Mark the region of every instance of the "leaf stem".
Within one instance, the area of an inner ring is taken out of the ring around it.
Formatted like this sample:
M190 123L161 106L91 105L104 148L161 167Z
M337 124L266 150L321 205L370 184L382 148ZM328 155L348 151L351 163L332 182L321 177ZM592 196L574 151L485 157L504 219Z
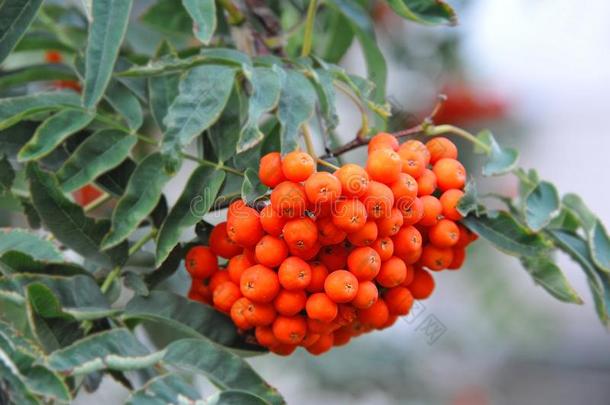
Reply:
M121 271L121 266L116 266L106 277L100 289L102 293L106 293L112 284L112 283L120 273Z
M303 44L301 55L303 57L307 57L311 52L313 40L313 31L315 19L316 12L318 4L318 0L310 0L310 2L307 11Z
M231 0L218 0L218 2L225 10L229 16L228 21L230 25L239 25L245 21L245 17L243 13L239 9Z
M426 126L424 124L423 132L428 136L433 136L442 134L446 133L450 133L461 137L469 141L475 145L481 148L488 156L491 152L491 147L478 139L476 136L465 130L461 128L451 125L442 125L436 126L432 125Z
M181 153L181 156L187 159L198 163L201 165L215 168L221 170L243 177L245 175L241 171L224 165L223 164L215 163L211 161L199 158L195 156L185 153Z
M317 158L314 146L313 141L312 135L308 124L304 124L302 128L303 132L303 138L304 138L308 154L311 155L314 160L318 159Z

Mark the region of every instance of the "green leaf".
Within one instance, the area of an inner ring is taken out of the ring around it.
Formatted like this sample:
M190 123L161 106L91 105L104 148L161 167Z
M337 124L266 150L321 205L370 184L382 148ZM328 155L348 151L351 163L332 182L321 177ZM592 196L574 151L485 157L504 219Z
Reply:
M122 315L123 320L144 320L159 323L184 336L199 338L205 337L225 346L237 346L241 339L230 318L211 307L167 291L154 290L147 296L136 296L128 302Z
M128 237L137 227L153 210L160 200L164 186L172 177L165 172L166 160L158 153L153 153L145 158L137 167L129 179L125 192L118 202L112 214L112 227L102 242L102 248L107 249L120 243Z
M0 229L0 255L10 251L17 251L25 253L38 260L54 262L59 262L63 260L62 256L53 243L48 240L40 238L39 236L23 229Z
M60 109L63 107L80 107L80 100L76 92L70 91L53 91L49 92L35 93L16 97L0 99L0 130L7 128L35 114L42 112Z
M419 23L432 25L443 24L448 24L453 25L457 23L457 17L455 12L451 6L442 0L386 0L395 13L402 17Z
M298 144L298 139L300 127L310 119L313 114L316 100L316 94L315 90L308 80L302 74L292 70L286 70L281 93L277 115L281 125L281 149L284 154L293 151Z
M560 301L579 304L583 303L582 299L570 284L561 270L549 257L541 256L539 257L524 257L520 260L524 266L529 272L535 282L542 286L549 293Z
M152 115L159 128L163 131L167 130L163 122L163 121L167 114L172 103L178 94L178 89L180 78L179 74L167 74L165 75L156 76L148 78L148 84L149 102Z
M95 319L111 315L118 311L111 309L108 302L101 292L99 287L91 276L78 275L69 277L35 274L16 274L11 276L0 279L0 295L11 296L17 301L24 301L27 295L29 300L42 316L49 317L68 316L78 320Z
M96 184L105 191L115 196L120 197L125 191L127 184L137 165L134 161L128 158L124 160L121 164L109 171L103 174L96 179Z
M110 80L122 41L126 31L132 4L132 0L95 0L92 7L92 20L89 30L86 53L86 65L83 98L83 105L90 109L96 106L104 94Z
M577 217L578 217L583 228L589 234L593 229L597 221L596 217L589 209L581 198L581 197L575 194L569 193L562 198L562 203L563 207L567 209Z
M321 50L315 53L321 56L322 59L330 63L339 63L350 47L353 41L354 35L354 31L351 29L346 29L350 24L348 19L342 14L336 11L328 16L329 21L325 29L326 29L324 37L320 39Z
M16 86L23 85L40 81L63 80L77 80L77 76L67 66L59 64L43 64L39 65L32 65L7 71L0 73L0 89L5 89Z
M607 272L610 272L610 238L604 226L601 221L597 220L590 235L590 249L593 260L598 267Z
M575 261L579 264L587 276L589 286L593 296L598 316L605 326L610 326L610 278L604 273L596 268L592 258L586 241L579 236L578 234L561 230L549 230L549 233L558 247L569 255Z
M508 254L518 256L538 256L546 250L547 246L544 240L540 235L531 233L524 227L515 221L515 220L508 212L500 211L493 216L486 214L479 217L469 216L462 220L465 226L480 236L488 240L498 249Z
M41 226L41 221L39 216L34 207L30 202L29 198L20 198L20 203L22 207L24 215L25 215L30 229L39 229Z
M209 44L216 28L216 9L215 0L181 0L186 10L192 18L194 25L194 31L197 38L205 45Z
M488 161L484 165L482 171L484 176L495 176L507 173L516 168L518 160L518 153L515 149L509 148L502 148L496 141L492 133L488 129L480 132L477 136L478 139L489 147L491 151L488 157Z
M130 130L137 131L142 126L144 118L142 108L138 99L127 86L116 80L111 80L106 91L105 98L118 114L124 117Z
M208 167L200 166L192 173L181 195L162 225L157 238L156 263L158 267L168 256L171 251L178 242L184 230L195 225L208 211L214 202L225 179L225 172Z
M207 135L218 161L224 163L235 155L238 140L242 122L245 120L243 118L246 114L247 102L246 97L241 94L238 84L233 90L224 110L218 120L207 131Z
M248 118L240 133L239 140L237 146L237 152L241 152L251 148L260 142L265 137L260 129L258 124L263 114L275 108L279 102L283 71L278 69L263 67L255 67L249 80L252 87L252 93L249 99L248 112Z
M315 71L314 82L318 95L320 106L328 131L334 130L337 126L339 122L338 114L336 108L336 93L334 85L333 76L331 73L324 69L316 69Z
M69 389L63 380L56 374L41 366L33 366L22 373L24 383L32 393L41 396L45 398L67 403L72 399Z
M464 194L457 205L457 209L460 214L465 217L472 213L479 217L480 211L480 205L476 185L474 180L470 179L467 183L465 187Z
M158 362L162 356L163 352L150 353L143 344L139 342L129 330L122 328L118 328L88 336L65 348L53 352L46 360L46 365L51 369L67 375L81 375L90 373L97 370L109 369L126 371L150 366Z
M367 75L370 80L375 83L375 90L373 98L377 103L383 103L385 100L385 91L387 76L387 67L384 57L376 43L374 25L369 15L365 9L356 2L347 0L332 0L327 4L337 9L348 19L355 34L361 45L367 67Z
M183 6L182 2L175 0L159 0L148 9L141 17L142 22L154 29L166 33L171 34L190 35L192 31L192 23L191 19Z
M45 156L52 152L57 146L70 136L87 126L94 118L93 114L85 111L72 109L67 109L61 111L47 119L38 127L32 139L19 151L18 158L21 162L35 160Z
M150 294L148 287L141 276L136 273L132 271L128 271L123 274L123 280L126 287L132 290L138 295L146 296Z
M164 262L153 271L148 274L143 278L149 289L152 289L160 283L173 275L177 270L181 262L184 257L184 253L181 245L177 244Z
M177 404L185 401L195 404L202 398L197 391L182 378L175 374L166 374L154 378L150 380L140 388L132 392L126 401L126 405L154 405Z
M120 131L109 129L104 129L96 132L90 136L83 142L76 149L56 173L57 178L61 185L61 189L65 192L70 192L78 189L90 183L101 174L119 165L122 161L128 157L131 149L137 142L137 137Z
M527 196L525 202L525 220L530 229L534 231L539 231L548 225L560 212L560 200L558 192L554 185L545 181L541 181Z
M269 404L269 402L257 396L244 391L238 390L227 390L225 391L219 392L207 398L206 404L211 405L265 405Z
M233 88L235 73L234 69L222 66L210 66L199 66L189 71L181 81L179 87L179 93L171 105L168 113L164 120L167 129L165 133L162 148L163 152L176 153L181 150L192 141L191 140L213 124L220 116L228 100Z
M6 155L0 153L0 195L4 193L10 192L11 188L15 179L15 172L13 168Z
M261 377L242 359L237 355L226 350L214 343L205 339L183 339L169 345L164 357L163 362L188 371L202 373L206 375L211 381L222 390L233 389L242 390L257 396L272 404L283 404L284 400L275 389L265 383Z
M41 403L28 388L24 382L24 378L19 371L17 366L12 359L5 355L3 351L0 351L0 374L3 380L3 385L4 391L2 395L7 397L6 398L7 403L28 405L32 404L36 405Z
M50 174L41 170L36 164L30 163L27 168L27 176L30 182L30 192L34 206L46 228L50 230L58 240L84 257L106 267L113 267L124 263L127 257L127 244L122 244L111 250L104 252L100 251L100 243L103 237L107 233L110 226L108 220L96 221L90 218L86 217L81 207L68 200L60 190L56 179Z
M2 63L26 31L34 19L39 9L42 4L42 0L4 0L0 5L0 63Z
M242 185L241 193L242 199L246 201L247 203L251 203L255 201L265 194L268 188L260 182L257 171L249 167L244 174L244 179Z
M37 254L32 251L26 253L13 250L3 253L0 257L0 272L5 275L10 275L20 273L41 274L63 276L86 275L92 275L84 269L72 263L60 262L50 262L39 259L34 259L31 255Z

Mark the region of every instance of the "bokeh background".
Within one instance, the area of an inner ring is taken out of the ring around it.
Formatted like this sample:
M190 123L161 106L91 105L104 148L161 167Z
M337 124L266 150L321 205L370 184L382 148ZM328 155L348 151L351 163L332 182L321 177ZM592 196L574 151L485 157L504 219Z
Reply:
M480 242L471 247L463 270L438 274L436 293L428 300L417 304L414 314L389 329L364 336L319 358L299 352L288 358L271 355L248 359L251 364L293 404L592 404L610 404L610 335L597 320L583 272L566 257L559 257L559 264L586 302L582 307L560 303L534 284L517 261ZM419 26L399 19L381 5L374 9L378 33L389 67L388 95L397 109L425 116L441 92L449 96L436 121L460 125L474 131L490 127L500 142L520 149L522 167L538 169L540 176L555 183L561 192L578 192L606 225L610 223L610 166L607 155L610 148L610 105L607 98L610 93L610 23L610 3L606 0L448 0L458 11L460 23L457 27L435 28ZM80 395L77 404L120 403L128 393L108 377L95 395ZM338 100L341 122L338 132L344 141L350 140L360 124L357 113L347 100ZM517 191L516 180L508 178L478 181L485 190L513 194ZM364 62L358 46L354 45L342 63L350 71L364 74ZM187 276L181 271L170 280L175 289L186 292ZM477 174L477 159L464 153L471 173ZM363 150L346 155L348 160L363 162ZM212 393L214 389L202 379L195 380L202 391ZM397 115L407 126L414 118L407 113ZM222 216L207 218L218 223Z

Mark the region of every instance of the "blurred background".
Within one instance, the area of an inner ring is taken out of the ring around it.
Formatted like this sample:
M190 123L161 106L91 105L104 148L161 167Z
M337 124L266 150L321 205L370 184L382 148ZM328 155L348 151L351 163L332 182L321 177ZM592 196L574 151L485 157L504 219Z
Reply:
M384 331L365 335L319 358L300 351L288 358L270 355L249 359L254 368L292 404L567 404L610 404L610 336L597 319L583 272L566 257L559 257L560 266L586 302L582 307L560 303L536 286L517 260L501 254L481 241L469 247L467 263L459 272L444 272L436 277L437 290L430 299L416 304L412 314ZM609 162L610 130L603 117L609 117L610 63L610 3L606 0L448 0L458 10L459 26L448 28L425 27L403 21L379 2L375 9L377 33L389 66L388 96L395 107L410 114L397 112L397 125L409 126L430 111L439 92L449 96L435 123L452 123L474 131L489 127L501 143L521 150L521 166L538 169L540 176L556 184L561 193L578 192L605 224L610 224ZM93 396L84 393L75 401L80 404L121 403L128 393L111 379L105 378L101 389ZM359 116L347 99L338 100L341 120L338 132L344 142L352 139L359 126ZM511 177L478 181L486 191L499 191L509 195L517 193L516 181ZM341 63L351 72L366 74L362 55L356 43ZM188 282L184 270L170 280L175 289L186 293ZM462 145L470 173L478 174L477 159L469 155L470 145ZM346 155L347 160L364 161L362 149ZM215 390L202 379L196 379L200 389L208 394ZM220 223L221 214L206 219Z

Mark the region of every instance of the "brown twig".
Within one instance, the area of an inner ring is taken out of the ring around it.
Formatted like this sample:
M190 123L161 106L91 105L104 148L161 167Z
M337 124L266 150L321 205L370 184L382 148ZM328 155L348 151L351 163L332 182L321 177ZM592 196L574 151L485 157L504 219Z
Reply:
M446 100L447 96L441 93L438 97L437 102L430 113L426 116L422 122L410 128L395 132L392 133L395 137L400 138L417 134L423 132L428 127L433 124L433 118L439 111L443 104ZM359 135L356 138L340 147L336 148L320 158L325 158L339 156L347 152L362 146L366 145L370 142L370 138L365 138Z

